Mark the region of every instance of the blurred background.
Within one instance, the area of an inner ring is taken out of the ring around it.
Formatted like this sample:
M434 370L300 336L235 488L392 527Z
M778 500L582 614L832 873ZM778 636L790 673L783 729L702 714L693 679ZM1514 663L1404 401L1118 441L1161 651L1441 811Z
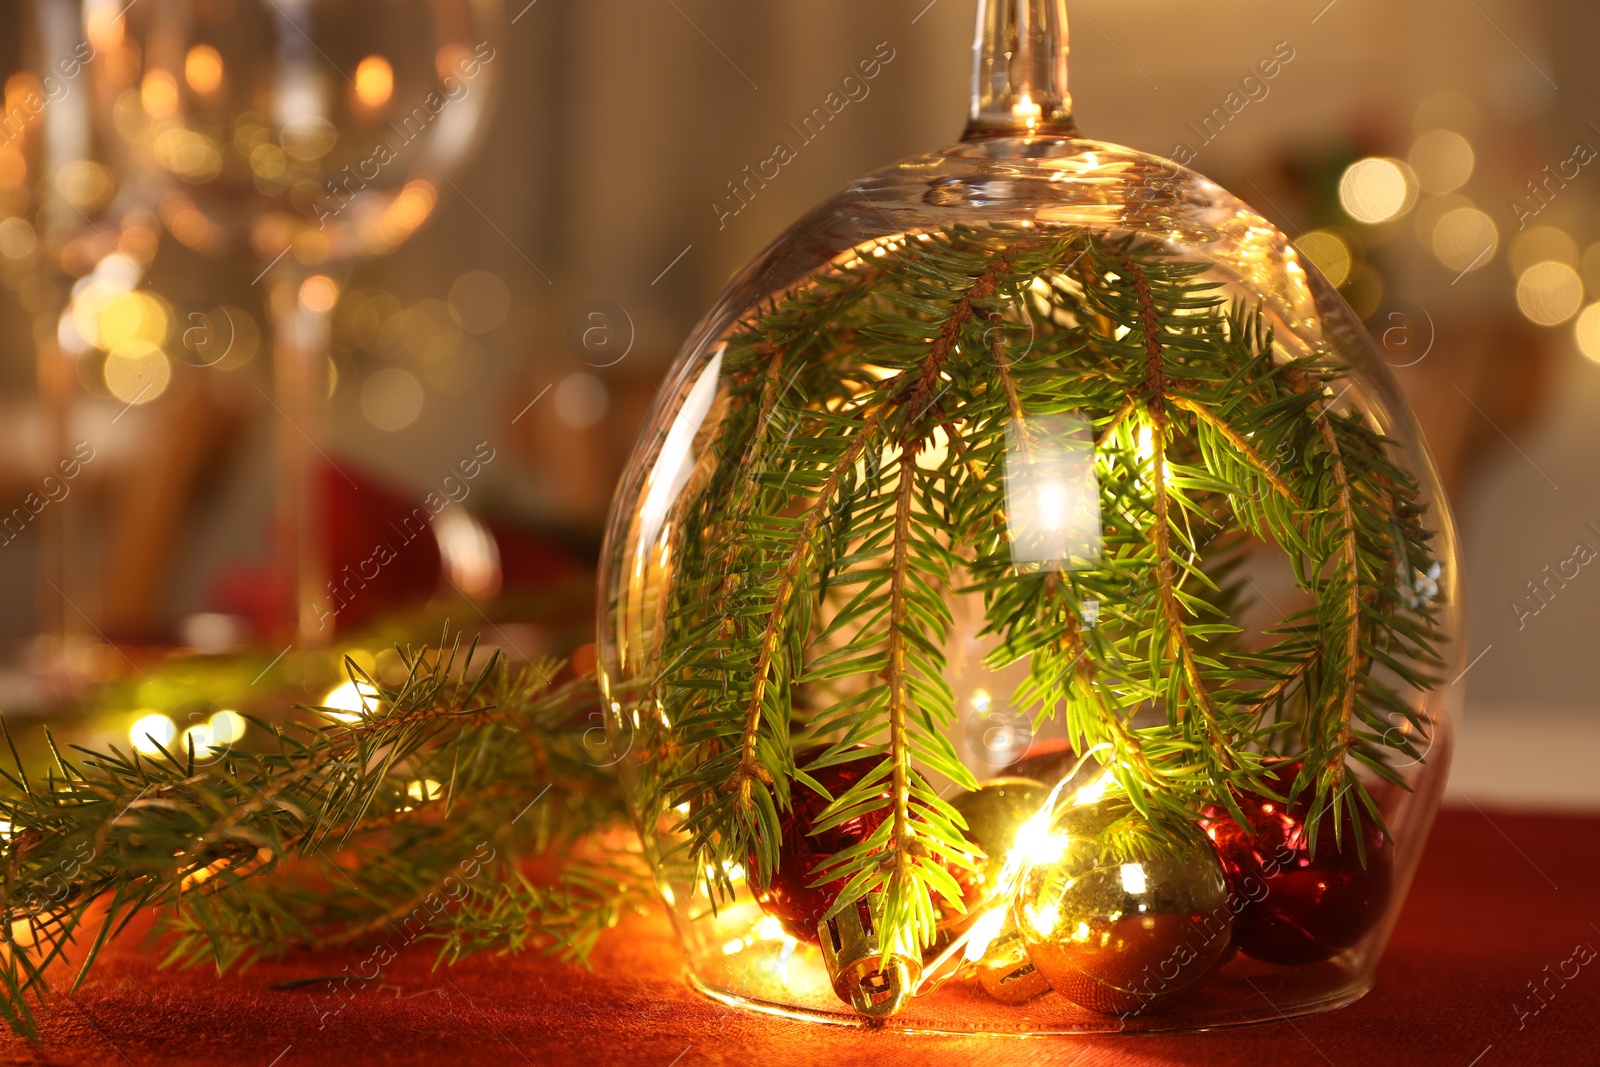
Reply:
M0 711L45 717L86 703L123 736L172 685L197 695L196 723L261 697L263 676L320 698L328 667L295 663L343 635L381 633L399 618L450 619L529 659L586 641L590 578L613 485L673 354L732 274L807 209L865 172L956 139L966 116L972 1L510 0L502 11L482 2L266 3L250 37L164 39L157 16L178 7L200 24L228 24L250 0L1 3L5 115L0 130L0 672ZM1600 9L1579 0L1215 0L1084 0L1073 4L1072 90L1084 134L1173 157L1217 179L1291 234L1366 319L1416 408L1447 481L1465 544L1471 625L1467 720L1451 802L1599 806L1600 695L1587 643L1600 628L1600 579L1586 572L1600 545L1600 157ZM264 59L335 86L338 113L301 115L301 141L257 142L247 99L225 132L251 170L233 178L194 136ZM267 226L327 127L429 139L416 155L338 179L317 213L337 223L301 232ZM121 139L43 194L40 169L75 110ZM282 617L282 547L318 558L332 580L317 619ZM416 48L460 90L417 112L405 81ZM747 179L819 107L829 119L774 179ZM207 658L241 648L263 650L238 677L204 682ZM136 163L149 156L186 179L175 191L142 187ZM879 74L845 96L841 82L874 56ZM294 484L314 508L289 516L275 502ZM343 12L306 32L311 6ZM162 121L198 109L180 137ZM381 674L383 653L354 651ZM1572 743L1534 746L1550 730ZM382 542L401 562L372 559Z

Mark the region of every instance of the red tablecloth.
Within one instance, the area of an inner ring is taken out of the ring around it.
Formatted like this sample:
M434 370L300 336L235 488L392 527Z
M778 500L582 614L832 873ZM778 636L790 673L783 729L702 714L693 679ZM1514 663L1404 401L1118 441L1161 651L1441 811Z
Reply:
M1274 1065L1504 1067L1511 1064L1600 1065L1600 959L1583 966L1575 978L1549 980L1579 945L1600 946L1600 819L1468 811L1443 813L1371 995L1343 1011L1307 1019L1196 1036L1026 1039L919 1038L813 1025L730 1011L695 994L684 983L681 957L662 916L630 921L603 941L590 972L535 958L481 958L437 972L421 943L388 965L381 984L355 996L342 1010L325 985L277 992L275 983L356 969L361 953L292 958L219 979L207 971L161 972L130 937L109 949L94 977L75 996L54 1001L39 1049L11 1037L0 1039L0 1063L167 1065L206 1064L296 1067L318 1064L599 1064L695 1067L702 1064L835 1065L961 1064ZM1530 982L1549 991L1536 1000Z

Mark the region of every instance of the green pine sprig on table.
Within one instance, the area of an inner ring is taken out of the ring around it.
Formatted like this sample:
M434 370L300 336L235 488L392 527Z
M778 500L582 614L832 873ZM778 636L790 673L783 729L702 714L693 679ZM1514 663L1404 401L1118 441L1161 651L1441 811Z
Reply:
M1438 602L1415 591L1433 567L1432 532L1418 487L1375 425L1339 402L1346 371L1329 349L1295 353L1276 343L1261 308L1229 299L1207 268L1134 241L1067 228L956 228L897 239L815 274L739 324L722 348L717 418L666 528L672 569L651 652L660 666L643 704L638 804L647 822L664 817L683 834L680 851L663 857L723 897L748 856L758 884L773 878L792 788L821 789L806 771L867 755L877 768L830 804L813 830L882 811L877 831L814 871L814 882L848 879L831 915L873 890L885 893L886 951L914 952L932 941L938 897L961 906L953 869L971 865L961 819L939 787L976 787L950 740L957 717L945 656L957 597L978 598L993 669L1028 661L1012 705L1064 723L1080 752L1101 745L1106 767L1142 814L1191 820L1207 804L1236 809L1231 789L1274 791L1266 761L1288 752L1305 759L1292 793L1313 796L1313 833L1328 820L1342 848L1352 828L1381 817L1354 765L1400 785L1397 760L1420 760L1428 726L1411 697L1435 683ZM1007 520L1007 466L1046 446L1052 419L1084 426L1103 520L1098 553L1062 566L1016 565ZM1240 564L1251 541L1277 546L1293 579L1295 606L1257 636L1236 624L1244 605L1264 599ZM820 742L827 750L798 766L795 753Z
M592 678L551 686L559 664L548 662L514 673L498 653L485 654L448 636L438 649L399 650L408 676L387 688L347 659L351 679L374 697L360 717L317 708L318 722L279 725L252 720L269 742L209 759L206 752L162 750L158 756L51 747L55 763L44 776L28 775L20 759L4 776L11 794L0 800L0 817L8 821L0 902L8 943L0 949L0 1012L18 1032L36 1035L35 1004L46 999L49 968L76 961L73 989L86 978L105 943L140 912L156 911L169 965L213 964L220 970L297 948L430 941L438 961L451 962L472 952L533 950L581 959L623 910L643 903L650 881L631 853L571 847L622 823L622 804L614 777L585 744L583 715L595 700Z

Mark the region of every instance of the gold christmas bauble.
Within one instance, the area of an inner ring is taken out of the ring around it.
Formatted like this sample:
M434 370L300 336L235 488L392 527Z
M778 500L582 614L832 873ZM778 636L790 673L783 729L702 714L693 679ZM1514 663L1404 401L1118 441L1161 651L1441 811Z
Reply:
M976 968L977 980L986 993L995 1000L1011 1005L1021 1005L1049 992L1051 987L1042 973L1038 971L1012 921L1008 919L1001 931L990 944Z
M985 899L994 892L1008 853L1015 843L1018 831L1024 823L1037 814L1048 799L1050 787L1041 782L1027 778L1007 777L988 781L978 789L955 798L952 803L967 821L966 836L986 854L976 879Z
M1083 1008L1105 1013L1129 1015L1157 1010L1197 990L1231 956L1232 920L1224 871L1211 844L1194 824L1175 820L1154 825L1121 797L1057 809L1048 842L1035 843L1033 865L1025 872L1014 906L1014 919L1030 959L1052 988Z

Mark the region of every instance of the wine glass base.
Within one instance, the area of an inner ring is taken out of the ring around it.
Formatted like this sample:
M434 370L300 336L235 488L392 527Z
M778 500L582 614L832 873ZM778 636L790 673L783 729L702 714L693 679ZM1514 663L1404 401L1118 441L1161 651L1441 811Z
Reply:
M1370 977L1355 979L1318 993L1307 990L1290 1000L1272 1000L1258 988L1240 1000L1208 996L1157 1015L1133 1018L1099 1014L1079 1009L1053 994L1013 1009L987 1001L978 1010L964 1009L961 1004L914 1008L906 1014L888 1019L870 1019L842 1008L836 1011L814 1004L786 1003L729 992L690 974L688 984L709 999L733 1008L810 1023L933 1036L1065 1037L1110 1034L1175 1034L1203 1032L1277 1022L1338 1010L1360 1000L1374 985Z

